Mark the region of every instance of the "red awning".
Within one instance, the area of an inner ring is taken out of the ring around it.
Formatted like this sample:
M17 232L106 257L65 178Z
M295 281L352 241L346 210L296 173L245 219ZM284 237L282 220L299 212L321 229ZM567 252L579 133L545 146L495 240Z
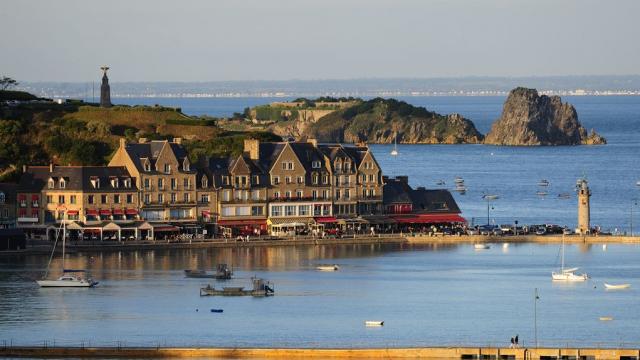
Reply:
M86 209L86 215L91 216L96 216L98 215L98 211L96 210L92 210L88 209L87 211Z
M101 209L99 212L100 215L111 215L111 210L106 209L105 211L105 209Z
M36 201L39 200L39 195L32 195L32 201Z
M334 217L317 217L315 218L314 218L317 223L333 223L337 222L337 219Z
M69 210L65 213L67 213L67 215L75 215L79 214L79 211L77 210Z
M113 212L114 215L122 215L124 214L124 210L122 209L114 209Z
M135 209L126 209L125 212L127 215L137 215L138 213L139 212Z
M218 220L218 225L234 226L251 225L260 225L262 226L266 225L266 220Z
M466 223L466 220L458 214L412 214L414 215L396 216L391 217L399 223L404 224L424 224L447 223Z
M172 232L179 231L179 228L175 226L161 226L155 227L154 225L153 230L155 232Z
M26 195L22 194L20 194L19 196L18 194L18 199L19 201L23 201L26 200Z
M210 217L210 215L211 215L209 210L203 210L202 212L202 216L205 217Z

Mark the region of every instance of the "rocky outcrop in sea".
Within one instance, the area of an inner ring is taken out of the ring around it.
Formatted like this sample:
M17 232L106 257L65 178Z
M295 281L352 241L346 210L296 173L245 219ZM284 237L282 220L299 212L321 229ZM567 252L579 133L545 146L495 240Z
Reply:
M559 96L540 96L536 90L519 87L510 92L505 102L501 116L493 124L491 130L485 138L484 144L520 146L555 145L589 145L606 144L606 140L592 129L590 133L580 124L576 110L571 104L563 103Z

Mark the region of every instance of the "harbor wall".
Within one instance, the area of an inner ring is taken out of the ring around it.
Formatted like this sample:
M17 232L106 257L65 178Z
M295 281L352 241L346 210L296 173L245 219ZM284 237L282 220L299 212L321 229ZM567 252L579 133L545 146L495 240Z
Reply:
M439 235L435 236L421 235L413 236L409 235L404 237L410 243L528 243L537 243L560 244L563 240L563 235L507 235L503 236L485 235ZM564 242L568 244L608 244L619 243L640 244L640 236L593 236L569 235L564 237Z
M232 359L273 359L278 358L301 359L306 358L323 359L334 358L363 359L404 359L411 358L434 359L507 359L519 360L560 359L626 360L631 359L640 359L640 349L558 348L542 348L532 349L522 348L444 347L412 348L382 348L336 349L285 348L158 348L152 347L144 348L108 347L0 347L0 357L22 357L41 358L45 357L66 358L205 358Z

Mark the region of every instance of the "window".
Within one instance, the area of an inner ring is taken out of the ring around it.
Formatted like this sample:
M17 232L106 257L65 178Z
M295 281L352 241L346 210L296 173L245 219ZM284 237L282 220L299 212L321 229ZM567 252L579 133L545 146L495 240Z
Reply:
M349 162L345 162L344 167L345 167L345 171L348 171L346 172L350 171L351 167L351 163Z
M76 195L70 195L70 204L76 204Z
M125 188L131 188L132 183L131 178L125 178L124 180L124 184Z
M207 188L208 186L208 180L206 176L203 176L201 180L201 187L203 188Z
M112 188L118 188L119 186L119 180L116 178L112 178L111 180L111 184Z
M303 191L301 190L297 190L296 192L296 196L299 200L300 199L304 197Z
M60 204L64 204L65 202L65 196L63 195L59 195L58 198L58 203Z
M60 187L61 189L65 189L66 187L66 180L65 182L64 178L61 178L59 182Z
M127 194L126 197L126 202L129 204L133 203L133 195L131 194Z
M120 196L121 195L117 194L115 195L114 196L114 201L112 201L116 204L119 204L121 201Z
M145 204L149 204L150 202L150 194L145 194L144 197L144 202Z
M317 169L321 167L321 162L319 161L313 161L312 164L312 168Z
M90 204L94 204L94 196L92 195L88 195L87 199L87 203Z
M259 183L259 176L255 175L251 178L253 179L253 184L255 185L259 185L260 181Z
M281 216L282 214L282 206L272 206L271 211L271 216Z
M289 176L288 175L285 179L286 184L290 184L291 182L291 177Z
M188 193L184 193L183 195L183 199L185 203L189 203L190 201L190 194Z
M171 203L175 203L177 198L176 193L171 193L170 196L170 201Z
M4 192L0 192L0 204L4 204L6 200L6 198Z
M252 193L252 200L259 200L260 198L260 191L258 190L253 190Z
M106 204L108 202L108 198L107 195L101 195L101 202L102 204Z
M145 189L150 189L150 180L148 179L144 179L144 185Z
M164 202L164 198L163 194L158 194L157 199L158 197L158 203L162 203Z
M328 192L327 190L323 190L322 192L322 196L324 199L328 199Z
M224 190L222 196L223 194L223 201L230 201L230 199L231 195L230 190Z
M166 174L170 174L171 172L171 165L169 164L165 164L164 167L164 171Z
M325 216L329 216L331 213L331 205L323 205L323 215Z
M329 180L328 179L328 175L324 174L322 177L322 183L324 184L328 184Z
M188 158L185 158L183 162L183 170L186 171L190 171L190 162L189 164Z
M280 193L277 191L274 192L274 197L275 199L279 199L280 197Z
M235 207L223 207L222 210L222 216L235 216Z
M290 205L286 205L284 211L285 209L285 216L295 216L296 208L296 206Z
M287 164L286 162L282 162L282 168L283 170L287 170Z
M150 172L151 170L151 166L149 161L147 160L145 160L144 165L144 169L146 172Z
M51 195L47 195L46 198L47 203L49 204L53 203L53 197Z
M340 190L336 190L336 194L335 199L338 200L339 200L341 195L341 191Z
M199 202L204 203L209 203L209 194L202 194L201 197L201 201Z
M314 205L314 216L321 216L322 214L322 205Z
M367 181L367 176L366 174L362 174L361 179L362 179L362 183L366 183Z
M344 194L344 198L348 200L350 199L350 189L345 189Z
M184 178L183 181L183 185L184 189L190 190L191 187L190 180L189 178Z
M286 199L290 199L291 197L291 193L290 191L286 191L285 193L285 197Z
M317 173L313 173L312 176L312 183L315 185L317 185L319 181L319 175Z
M288 170L293 170L294 168L294 164L293 162L289 162L288 165Z
M304 184L304 176L299 176L298 179L298 184Z
M261 206L252 206L251 209L251 215L254 216L262 216L263 214L263 207Z
M93 187L93 188L97 189L100 188L100 179L96 177L92 177L90 181Z
M317 190L313 190L312 192L312 196L313 200L316 200L317 198Z
M53 189L55 187L55 183L53 179L49 179L48 183L48 187L49 189Z
M177 182L175 178L171 178L170 181L170 185L172 190L176 190L177 188Z
M158 180L158 188L161 190L165 189L164 188L164 179L160 178Z
M298 216L309 216L309 205L301 205L299 206L298 207Z
M278 185L280 183L280 179L279 176L274 176L272 180L274 185Z
M369 182L373 182L372 183L374 182L374 176L375 175L371 174L369 176Z

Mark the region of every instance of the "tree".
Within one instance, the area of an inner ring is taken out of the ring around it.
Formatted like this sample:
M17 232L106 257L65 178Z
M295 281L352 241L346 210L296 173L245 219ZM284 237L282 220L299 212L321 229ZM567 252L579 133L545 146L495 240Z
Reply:
M9 77L5 76L4 75L1 79L0 77L0 90L6 90L12 87L19 85L19 83L15 80Z

